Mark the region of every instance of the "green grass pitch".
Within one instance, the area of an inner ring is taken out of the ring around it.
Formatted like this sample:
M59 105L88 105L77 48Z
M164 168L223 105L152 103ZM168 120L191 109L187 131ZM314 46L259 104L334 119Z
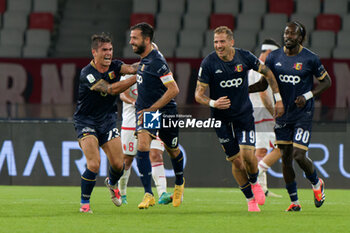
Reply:
M79 213L80 187L7 186L0 186L0 232L12 233L19 232L51 233L60 232L64 233L111 232L125 232L130 233L151 232L171 232L178 233L187 232L192 233L196 232L205 233L237 232L241 233L250 232L258 233L263 232L271 233L276 232L312 233L335 232L339 233L350 232L350 190L334 190L326 189L326 200L322 208L314 208L312 189L299 189L299 197L303 210L299 212L284 212L290 203L285 189L272 189L273 192L283 195L283 198L267 198L265 205L261 207L261 213L248 213L246 201L238 188L185 188L184 201L180 207L175 208L171 205L157 205L146 210L140 210L136 207L143 197L142 189L137 187L128 188L128 204L118 208L114 206L110 200L109 193L105 187L96 187L93 193L91 201L92 214L85 214Z

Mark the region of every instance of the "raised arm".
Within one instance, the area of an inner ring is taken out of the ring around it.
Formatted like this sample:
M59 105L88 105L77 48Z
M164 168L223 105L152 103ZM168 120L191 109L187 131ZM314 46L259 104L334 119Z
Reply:
M90 90L97 91L113 95L119 94L119 93L123 92L135 83L136 83L136 75L133 76L125 80L119 81L112 84L110 84L104 80L100 80L91 87Z
M231 104L230 100L226 96L218 98L220 99L214 100L211 99L205 95L205 92L208 87L208 84L197 81L197 84L195 92L195 98L198 103L212 107L212 108L225 109L229 108Z

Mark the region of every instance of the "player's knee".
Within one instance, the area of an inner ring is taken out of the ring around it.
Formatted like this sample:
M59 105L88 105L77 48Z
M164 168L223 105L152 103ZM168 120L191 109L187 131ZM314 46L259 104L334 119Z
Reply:
M133 157L129 156L124 159L125 169L128 170L131 166L133 161Z
M157 149L154 149L150 150L150 158L151 162L163 162L163 158L162 153L163 155L163 151Z
M293 152L293 158L299 163L305 160L306 156L306 151L301 150L297 150Z
M149 151L150 149L150 147L149 143L148 143L145 141L140 141L139 140L137 149L140 151Z
M267 149L263 148L258 148L260 149L256 149L255 154L255 155L259 161L263 159L263 158L266 154L267 153Z
M100 160L91 160L87 161L87 167L89 170L93 172L98 173L100 166Z
M179 148L174 149L168 148L166 148L166 149L168 153L171 158L176 158L180 153L181 152Z
M231 160L230 160L236 169L240 170L244 169L244 166L242 158L239 156L233 156Z
M120 164L114 164L110 166L116 171L120 172L124 169L125 169L124 165L119 163Z

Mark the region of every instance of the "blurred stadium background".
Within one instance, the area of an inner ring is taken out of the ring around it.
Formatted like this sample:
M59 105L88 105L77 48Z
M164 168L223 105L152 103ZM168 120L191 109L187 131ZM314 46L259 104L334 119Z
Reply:
M343 155L350 150L349 116L350 87L350 0L0 0L0 169L0 184L71 185L79 184L79 171L84 162L75 138L74 128L71 121L76 102L79 72L91 59L90 38L93 33L110 32L114 42L114 56L128 63L138 61L129 44L129 27L136 23L145 21L155 26L155 41L171 66L181 91L177 99L180 112L199 118L209 117L209 109L198 106L193 99L198 69L202 58L212 51L213 29L220 25L226 25L234 31L235 46L245 48L258 55L260 42L266 38L273 38L282 44L282 35L286 22L296 19L306 26L307 38L304 45L320 56L333 81L333 86L317 99L314 123L315 127L309 154L317 164L318 171L330 186L336 188L350 188L350 158ZM188 155L187 164L188 179L186 180L189 186L231 186L235 183L213 131L182 131L182 144ZM278 163L269 174L270 185L274 187L284 187ZM130 181L132 185L139 185L138 180L135 178ZM203 174L204 170L214 174L214 178L209 174ZM301 185L308 186L304 180L300 180ZM106 175L102 170L100 176Z

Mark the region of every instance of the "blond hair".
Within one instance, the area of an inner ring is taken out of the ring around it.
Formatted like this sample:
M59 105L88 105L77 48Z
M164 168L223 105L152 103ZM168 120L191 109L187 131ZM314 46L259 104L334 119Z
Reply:
M226 26L221 26L217 27L214 31L214 34L219 34L224 33L226 34L228 39L232 40L233 38L233 33L231 29Z

